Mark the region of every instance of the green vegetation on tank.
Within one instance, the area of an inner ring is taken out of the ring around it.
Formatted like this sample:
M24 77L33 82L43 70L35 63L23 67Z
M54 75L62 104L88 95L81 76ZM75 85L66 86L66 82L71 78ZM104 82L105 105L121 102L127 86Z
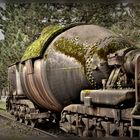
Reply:
M103 45L102 43L104 42L101 43L102 47L101 46L96 44L97 45L94 45L89 53L91 55L97 54L99 57L99 58L104 60L107 61L107 55L115 52L121 49L125 48L134 47L131 45L126 41L120 38L116 37L114 38L106 44Z
M82 90L82 93L86 96L88 96L92 90Z
M29 45L24 53L22 58L21 61L24 61L28 59L38 57L40 54L42 48L44 44L49 38L51 35L63 27L59 25L51 25L43 29L43 32L42 30L41 34L38 39L37 39L30 45Z
M98 49L97 52L98 55L101 59L106 60L107 60L107 55L111 53L113 53L119 50L120 49L126 47L121 44L120 43L120 42L113 41L107 45L103 48Z
M128 44L129 43L124 40L119 38L115 38L117 39L112 40L109 44L105 46L103 50L101 49L98 50L98 54L100 57L101 58L105 60L107 60L107 55L118 51L118 50L126 48L133 47L132 45Z
M55 42L54 45L54 46L56 50L61 52L66 55L74 58L80 62L84 67L86 62L85 57L85 49L88 50L88 47L90 50L87 56L92 56L96 54L97 54L98 58L103 60L107 61L107 55L111 53L113 53L123 48L133 47L129 44L129 43L121 38L117 37L113 37L109 42L104 44L104 41L101 41L100 44L96 43L92 46L88 46L87 48L82 44L78 43L73 39L67 39L63 37L62 38Z
M84 45L82 44L77 43L73 40L67 39L63 37L62 38L55 42L54 45L55 49L58 51L59 51L68 56L73 57L77 60L83 65L85 64L84 53Z

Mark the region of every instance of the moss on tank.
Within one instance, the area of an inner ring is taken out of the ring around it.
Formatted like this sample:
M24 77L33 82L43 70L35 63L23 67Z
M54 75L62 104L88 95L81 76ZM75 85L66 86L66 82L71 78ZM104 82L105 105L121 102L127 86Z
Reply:
M54 43L54 46L57 51L59 51L64 54L68 56L73 57L77 60L84 66L85 66L85 61L86 63L85 56L85 49L88 50L86 49L90 48L90 51L88 55L92 55L92 56L96 54L100 61L100 59L102 59L106 61L107 61L107 55L111 53L113 53L118 50L126 47L131 47L126 41L122 39L117 37L113 37L113 39L108 42L109 43L103 45L103 44L100 44L104 47L99 47L101 46L95 43L93 46L90 46L86 47L85 45L78 43L73 39L68 39L63 37L61 38ZM105 42L101 42L103 43Z
M54 45L55 49L58 51L59 51L64 54L68 56L73 57L77 60L83 65L85 64L84 53L84 47L86 47L82 44L77 43L73 40L67 39L63 37L62 38L55 42Z
M110 41L104 44L104 41L98 45L98 44L93 45L90 50L89 55L94 56L92 55L97 54L99 58L104 60L107 61L107 55L115 52L121 49L125 48L134 47L133 45L129 44L130 43L125 40L121 38L117 37L114 36Z
M21 61L24 61L28 59L33 58L40 56L40 53L42 48L44 44L49 38L50 36L51 38L51 35L63 27L59 25L51 25L49 26L48 26L42 30L44 31L41 32L41 34L38 39L37 39L32 43L28 46L24 53L22 58Z

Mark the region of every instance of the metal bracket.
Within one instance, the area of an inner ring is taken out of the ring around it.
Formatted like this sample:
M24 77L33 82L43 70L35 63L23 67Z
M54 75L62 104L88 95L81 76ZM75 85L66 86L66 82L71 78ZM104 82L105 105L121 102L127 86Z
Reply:
M136 93L135 98L136 96L136 104L139 104L140 102L140 54L136 56L135 67L135 89Z

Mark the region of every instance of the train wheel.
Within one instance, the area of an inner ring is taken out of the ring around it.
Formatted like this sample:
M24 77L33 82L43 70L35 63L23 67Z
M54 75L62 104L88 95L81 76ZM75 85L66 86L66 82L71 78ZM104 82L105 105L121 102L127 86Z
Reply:
M23 118L20 118L19 121L21 123L23 123Z
M37 120L30 120L31 127L34 128L36 126L37 122Z
M6 98L6 109L8 113L12 108L12 104L11 106L10 100L13 98L9 96Z
M27 126L29 124L29 120L25 119L24 122Z
M20 120L18 116L16 116L15 119L17 121L19 121Z

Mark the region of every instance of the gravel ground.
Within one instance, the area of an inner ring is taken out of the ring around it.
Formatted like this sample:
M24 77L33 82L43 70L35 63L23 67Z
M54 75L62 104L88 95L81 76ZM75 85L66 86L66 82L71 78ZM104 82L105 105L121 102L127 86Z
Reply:
M9 120L5 119L7 118L0 117L0 137L5 137L16 138L31 137L43 137L52 138L52 137L47 135L43 133L38 132L37 130L33 130L32 128L29 128L23 125L21 125L13 121ZM14 117L5 111L0 109L0 114L2 114L12 118L13 120L14 118Z
M36 131L30 128L28 128L22 125L18 124L13 121L13 122L4 118L1 118L0 116L0 137L3 136L14 137L12 138L17 137L15 138L20 137L30 137L28 136L33 137L37 137L35 136L42 137L51 137L49 136L48 136L42 133Z
M21 125L13 121L8 120L4 118L0 117L0 137L6 136L15 138L16 136L16 138L23 137L47 137L52 138L52 137L47 135L43 133L41 133L36 130L36 131L29 127L29 128L23 125ZM41 124L37 127L49 133L50 133L60 137L69 137L72 135L68 134L67 134L60 129L57 125L51 124ZM7 116L10 118L15 119L14 116L10 115L10 113L6 112L5 107L5 103L0 101L0 114Z

